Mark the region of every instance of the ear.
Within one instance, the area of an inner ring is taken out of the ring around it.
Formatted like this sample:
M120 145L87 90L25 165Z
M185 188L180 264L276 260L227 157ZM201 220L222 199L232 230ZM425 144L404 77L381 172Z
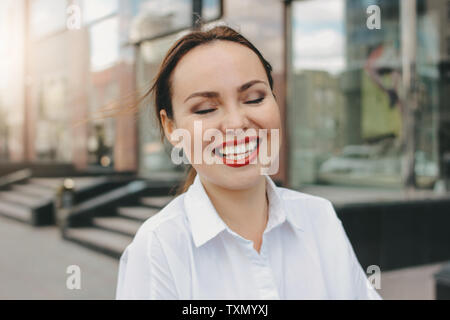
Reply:
M174 121L167 116L166 110L162 109L161 111L160 109L160 115L161 121L164 131L166 137L169 142L174 146L176 145L176 142L171 139L172 132L176 129L176 125Z

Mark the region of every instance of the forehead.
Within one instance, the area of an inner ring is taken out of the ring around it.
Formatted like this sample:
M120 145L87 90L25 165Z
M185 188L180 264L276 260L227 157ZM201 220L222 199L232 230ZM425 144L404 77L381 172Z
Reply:
M188 52L178 63L172 75L172 92L174 97L191 93L197 90L220 90L222 86L231 87L238 87L247 81L257 79L267 81L265 70L258 56L250 49L243 45L229 41L215 41L205 45L201 45Z

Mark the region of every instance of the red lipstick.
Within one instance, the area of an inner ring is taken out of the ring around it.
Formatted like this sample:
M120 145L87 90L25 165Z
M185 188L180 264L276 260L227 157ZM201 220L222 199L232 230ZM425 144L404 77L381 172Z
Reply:
M255 150L249 154L244 158L240 159L229 159L224 156L221 156L218 151L219 147L216 147L214 151L215 155L221 158L226 165L232 167L241 167L247 165L257 157L259 151L260 139L256 136L251 137L245 137L244 139L238 140L237 139L228 141L222 144L222 148L225 148L227 146L236 146L240 144L245 144L251 141L256 141L257 143Z

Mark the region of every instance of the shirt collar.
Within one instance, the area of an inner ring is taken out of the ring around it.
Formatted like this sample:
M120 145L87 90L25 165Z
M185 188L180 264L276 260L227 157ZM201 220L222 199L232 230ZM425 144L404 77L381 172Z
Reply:
M236 235L225 223L221 218L214 207L208 196L200 179L198 174L197 174L192 185L190 186L185 195L184 202L187 215L190 224L195 245L198 247L215 237L217 234L226 229L231 233ZM269 204L269 219L265 231L265 234L275 227L281 224L286 220L291 223L294 227L300 229L297 223L286 209L283 202L278 188L268 175L264 175L266 180L267 193Z

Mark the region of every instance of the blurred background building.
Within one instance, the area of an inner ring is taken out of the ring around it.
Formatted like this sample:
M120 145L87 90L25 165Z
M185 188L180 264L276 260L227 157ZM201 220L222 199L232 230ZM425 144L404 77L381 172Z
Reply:
M403 30L400 15L400 1L321 0L297 1L229 1L209 0L202 3L202 16L205 21L224 22L238 29L258 46L273 66L277 94L287 130L278 180L284 185L297 189L306 184L366 185L402 188L402 146L409 136L402 136L402 127L407 107L402 89L402 33L416 37L415 96L418 106L416 121L415 165L416 185L419 189L440 187L447 179L449 144L447 95L448 79L450 5L448 1L416 0L415 30ZM136 171L143 175L181 171L169 161L168 146L161 143L150 103L143 103L140 116L128 115L79 123L104 108L130 104L148 88L166 51L172 42L192 26L193 0L104 0L76 1L54 0L2 1L0 109L0 158L4 161L50 161L70 163L81 169L96 167L119 171ZM367 16L366 7L376 3L381 9L381 29L370 30L366 25Z
M161 142L151 100L143 100L139 113L105 117L110 109L132 105L150 86L165 53L175 40L193 28L198 16L209 25L225 23L241 32L258 47L273 67L275 90L285 128L279 173L274 176L277 183L286 187L323 196L333 201L363 266L375 263L390 269L450 259L449 214L448 192L450 188L450 5L448 0L95 0L1 0L0 5L0 167L40 164L73 166L78 172L105 174L130 172L141 178L182 177L184 167L172 165L168 143ZM381 29L370 29L366 22L372 14L366 11L371 4L380 7ZM444 194L434 207L425 201Z

